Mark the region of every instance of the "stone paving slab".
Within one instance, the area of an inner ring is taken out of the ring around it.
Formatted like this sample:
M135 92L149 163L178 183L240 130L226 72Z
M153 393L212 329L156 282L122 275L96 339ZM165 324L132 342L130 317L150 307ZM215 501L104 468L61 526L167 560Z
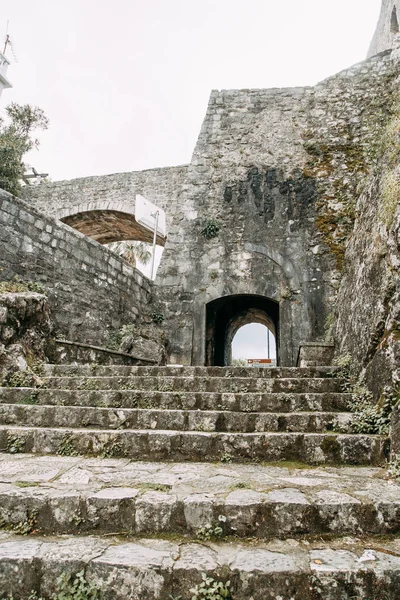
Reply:
M126 390L85 390L18 388L0 388L0 403L36 405L34 404L128 408L142 408L191 410L228 410L240 412L298 412L302 411L339 412L346 412L350 393L257 393L179 392L162 392Z
M101 429L148 429L185 431L268 432L323 432L328 430L351 434L352 413L315 412L287 413L245 413L230 411L189 411L175 410L135 409L65 406L0 404L0 423L4 425L12 425L42 427L67 427L74 428L95 427Z
M345 380L334 378L294 378L222 377L176 377L162 376L156 377L150 376L119 376L99 377L95 376L85 377L49 377L45 379L44 387L51 389L104 390L111 389L126 389L156 391L167 391L228 392L232 393L239 392L255 392L259 391L271 393L281 392L304 393L317 393L330 392L337 393L341 391Z
M47 533L117 532L127 534L177 533L195 535L200 528L222 527L224 535L265 538L312 534L383 534L400 532L400 482L384 479L384 471L372 468L288 468L284 466L195 464L178 463L173 465L110 459L81 459L74 457L38 457L30 455L25 457L0 455L0 521L3 527L20 528L34 515L34 528Z
M3 535L0 539L0 592L26 598L32 590L43 596L50 596L56 587L57 579L61 573L72 574L84 570L87 581L104 590L104 600L170 600L171 596L189 600L192 595L190 588L201 582L203 572L217 581L229 582L233 600L257 600L272 598L279 600L342 600L352 598L365 598L373 600L397 600L400 577L400 540L387 540L348 538L339 541L323 542L306 542L293 540L249 543L196 543L178 539L173 541L141 538L127 540L93 537L31 538Z
M33 452L39 454L75 454L108 457L124 457L139 460L208 461L206 462L231 460L240 462L295 460L311 464L339 464L379 465L384 463L389 453L389 439L385 437L359 434L313 433L274 433L268 432L254 433L153 430L136 430L82 429L4 426L0 424L0 451L19 452Z

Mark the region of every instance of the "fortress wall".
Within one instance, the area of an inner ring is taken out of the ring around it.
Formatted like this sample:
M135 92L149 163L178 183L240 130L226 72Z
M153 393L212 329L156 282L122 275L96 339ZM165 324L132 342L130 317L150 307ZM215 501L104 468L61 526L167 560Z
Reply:
M368 53L368 57L371 57L379 53L392 48L394 44L394 38L396 30L396 18L397 20L397 24L400 25L400 0L382 0L381 10L379 20ZM393 16L394 8L396 17Z
M171 332L171 361L203 364L205 359L205 307L212 299L235 294L254 294L266 296L279 303L281 314L281 364L294 364L300 342L324 339L327 334L326 321L331 315L340 281L346 242L352 228L358 187L374 164L374 142L385 121L392 99L392 82L396 75L389 55L381 55L334 76L312 88L213 91L206 116L188 173L187 183L179 201L156 281L165 303L166 323ZM217 219L222 224L218 236L208 240L201 233L209 218Z
M167 222L170 220L174 205L185 181L187 170L187 165L174 167L170 167L133 172L112 174L103 176L88 177L24 187L21 194L22 199L39 210L53 216L61 211L75 208L90 203L103 205L109 202L134 207L136 194L140 194L167 212Z
M17 276L24 280L40 282L46 289L57 331L71 340L99 344L107 337L108 330L118 328L127 323L140 322L141 316L145 311L150 298L152 284L140 273L104 247L81 234L46 215L0 189L0 279L7 280Z

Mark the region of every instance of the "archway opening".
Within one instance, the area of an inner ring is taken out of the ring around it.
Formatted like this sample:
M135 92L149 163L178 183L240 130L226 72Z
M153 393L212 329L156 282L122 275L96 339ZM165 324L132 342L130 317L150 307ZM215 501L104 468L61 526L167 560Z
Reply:
M152 243L153 239L153 232L136 221L134 214L110 209L94 209L86 211L78 212L60 217L61 221L101 244L105 244L127 240L135 240L147 243ZM157 245L164 246L166 239L158 235L157 240Z
M206 313L206 365L227 366L232 363L232 343L238 330L248 324L259 324L269 329L275 338L276 360L279 361L279 303L263 296L242 294L222 297L207 304Z
M241 366L268 367L276 365L276 339L274 334L269 327L260 323L249 323L240 327L236 332L231 343L231 365L236 366Z
M391 16L390 30L393 35L399 33L399 25L398 21L397 12L396 6L394 6Z

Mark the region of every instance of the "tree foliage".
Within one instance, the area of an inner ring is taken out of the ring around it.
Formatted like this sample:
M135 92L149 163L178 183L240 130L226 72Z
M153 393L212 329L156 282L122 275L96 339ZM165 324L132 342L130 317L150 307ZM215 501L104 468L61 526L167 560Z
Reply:
M39 140L32 134L37 130L44 130L48 128L49 122L42 109L28 105L20 105L12 102L5 110L6 114L6 119L0 117L0 187L16 196L20 190L20 182L24 171L23 156L29 151L39 146Z
M110 249L116 253L132 266L136 267L137 260L144 265L148 264L151 258L152 254L150 250L150 246L146 243L137 241L129 242L124 241L120 242L114 242L109 245Z

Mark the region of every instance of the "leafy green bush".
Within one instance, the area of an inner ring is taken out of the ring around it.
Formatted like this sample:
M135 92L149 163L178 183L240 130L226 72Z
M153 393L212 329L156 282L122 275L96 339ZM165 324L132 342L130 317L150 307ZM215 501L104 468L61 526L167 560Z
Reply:
M345 354L334 359L333 364L334 366L338 367L333 373L334 377L340 378L345 380L346 382L344 387L347 389L350 387L350 383L352 367L352 358L350 354Z
M379 403L374 405L372 394L366 388L360 387L355 387L349 405L350 410L355 413L352 420L351 426L354 433L388 435L389 433L391 415L394 407L400 399L400 391L385 387Z

